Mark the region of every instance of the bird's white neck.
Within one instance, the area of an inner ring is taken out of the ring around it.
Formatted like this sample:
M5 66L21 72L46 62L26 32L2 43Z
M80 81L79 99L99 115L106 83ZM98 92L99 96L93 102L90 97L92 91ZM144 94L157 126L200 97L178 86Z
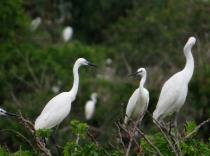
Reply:
M91 99L95 104L97 102L97 98L95 97L91 97Z
M73 78L74 76L73 86L71 90L70 91L72 97L72 101L74 101L76 97L77 91L78 93L79 81L79 75L78 71L80 66L80 64L76 62L73 68Z
M140 91L144 89L144 85L146 81L146 74L145 72L141 79L139 87L140 89Z
M186 58L186 63L184 69L183 68L182 72L188 84L189 82L192 77L194 70L194 61L191 51L191 47L186 47L188 48L184 49L184 53Z

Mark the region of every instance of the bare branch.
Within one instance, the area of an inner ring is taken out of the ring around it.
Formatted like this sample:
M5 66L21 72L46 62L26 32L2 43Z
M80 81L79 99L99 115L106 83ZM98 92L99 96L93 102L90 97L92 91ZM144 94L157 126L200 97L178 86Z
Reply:
M173 145L173 144L170 140L167 135L164 131L163 129L157 120L153 118L150 112L148 111L147 111L149 115L150 115L153 120L155 125L159 128L160 131L163 135L166 140L169 144L171 148L175 155L177 155L177 153L176 149ZM165 127L166 131L167 131L167 130Z
M210 118L208 118L208 119L199 124L191 133L187 134L184 138L184 140L191 138L202 126L209 122L210 122Z
M35 131L33 123L29 120L24 118L20 112L19 115L19 119L21 124L31 133L34 138L35 143L36 147L38 150L39 151L45 156L52 156L52 155L48 149L46 147L45 143L40 140L36 135L36 131Z
M153 149L157 152L159 156L163 156L163 155L157 147L152 143L140 129L137 129L137 130L143 137Z
M124 150L126 149L125 145L122 138L122 134L121 134L119 125L116 123L115 124L118 129L118 133L120 140L120 141L122 145Z

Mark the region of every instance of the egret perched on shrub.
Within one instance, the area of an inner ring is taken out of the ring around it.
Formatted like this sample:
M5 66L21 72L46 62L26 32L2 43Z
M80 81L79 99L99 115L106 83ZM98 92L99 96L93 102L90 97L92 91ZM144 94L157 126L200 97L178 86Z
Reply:
M36 18L32 20L31 25L31 29L30 27L31 31L34 31L38 28L42 21L41 17L36 17Z
M185 66L183 70L175 74L169 79L166 81L162 88L158 102L155 110L153 113L153 118L160 123L163 124L163 119L167 116L171 114L176 113L175 121L174 123L176 127L177 125L177 115L184 103L185 102L188 90L188 84L192 77L194 69L194 60L192 55L191 50L194 45L196 41L195 37L190 37L187 42L183 49L185 57L186 57L186 62Z
M73 35L73 28L70 26L68 26L64 28L63 32L62 36L63 34L63 38L64 42L67 42L72 39Z
M79 75L78 71L80 67L84 65L94 66L96 65L92 64L85 59L83 58L79 58L75 63L73 69L73 73L74 79L73 86L71 90L67 92L63 92L52 98L47 104L42 111L39 117L36 119L35 124L35 128L36 130L41 129L47 129L52 128L61 123L67 116L70 112L71 108L71 103L75 100L77 93L79 85Z
M136 89L130 98L127 105L125 118L124 120L124 124L128 124L127 123L129 119L138 120L141 122L142 119L147 109L149 102L149 93L148 91L144 86L146 79L146 70L143 68L139 68L136 72L130 75L131 76L135 76L139 75L143 78L141 78L139 88Z
M95 111L95 106L97 102L97 93L92 93L91 96L91 100L87 101L85 105L85 116L87 120L90 120L92 118Z
M1 108L0 109L0 116L16 116L18 115L8 112L5 110Z

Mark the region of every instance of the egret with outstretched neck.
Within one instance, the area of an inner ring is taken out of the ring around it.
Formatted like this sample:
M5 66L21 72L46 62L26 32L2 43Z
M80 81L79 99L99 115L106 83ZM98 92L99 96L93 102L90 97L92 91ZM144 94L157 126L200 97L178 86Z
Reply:
M143 68L139 68L136 73L131 74L130 76L135 76L139 75L143 78L141 78L139 88L136 89L130 98L127 105L125 118L124 120L124 124L127 124L129 119L136 120L140 122L143 118L148 106L149 102L149 93L147 89L143 87L146 81L146 70Z
M196 41L196 37L190 37L187 42L183 49L185 57L186 57L186 62L185 66L183 70L175 74L165 82L162 88L158 102L155 110L153 113L154 122L158 122L163 125L164 124L163 119L167 116L172 114L175 113L175 116L174 125L177 126L177 119L178 113L185 102L188 91L188 85L192 77L194 69L194 61L191 50L194 45Z
M85 105L85 117L88 121L89 120L92 118L95 111L95 106L97 102L97 93L92 93L91 96L91 100L87 101Z
M79 58L75 63L73 69L73 75L74 77L73 86L71 90L67 92L63 92L52 98L47 104L35 122L35 130L42 129L49 129L54 127L62 122L67 116L70 112L71 108L71 104L75 99L78 91L79 83L79 75L78 71L80 67L80 66L87 65L96 67L95 66L95 65L89 62L85 59L83 58Z

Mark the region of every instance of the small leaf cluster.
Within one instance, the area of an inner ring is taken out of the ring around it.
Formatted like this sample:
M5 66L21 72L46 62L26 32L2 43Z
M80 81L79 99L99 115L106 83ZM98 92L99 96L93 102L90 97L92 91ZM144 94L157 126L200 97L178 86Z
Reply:
M72 132L74 135L78 135L82 137L83 138L85 138L87 134L88 129L88 125L86 123L82 123L77 120L73 120L73 122L72 120L70 124Z
M36 135L39 137L49 138L50 137L52 133L52 129L40 129L36 131Z

